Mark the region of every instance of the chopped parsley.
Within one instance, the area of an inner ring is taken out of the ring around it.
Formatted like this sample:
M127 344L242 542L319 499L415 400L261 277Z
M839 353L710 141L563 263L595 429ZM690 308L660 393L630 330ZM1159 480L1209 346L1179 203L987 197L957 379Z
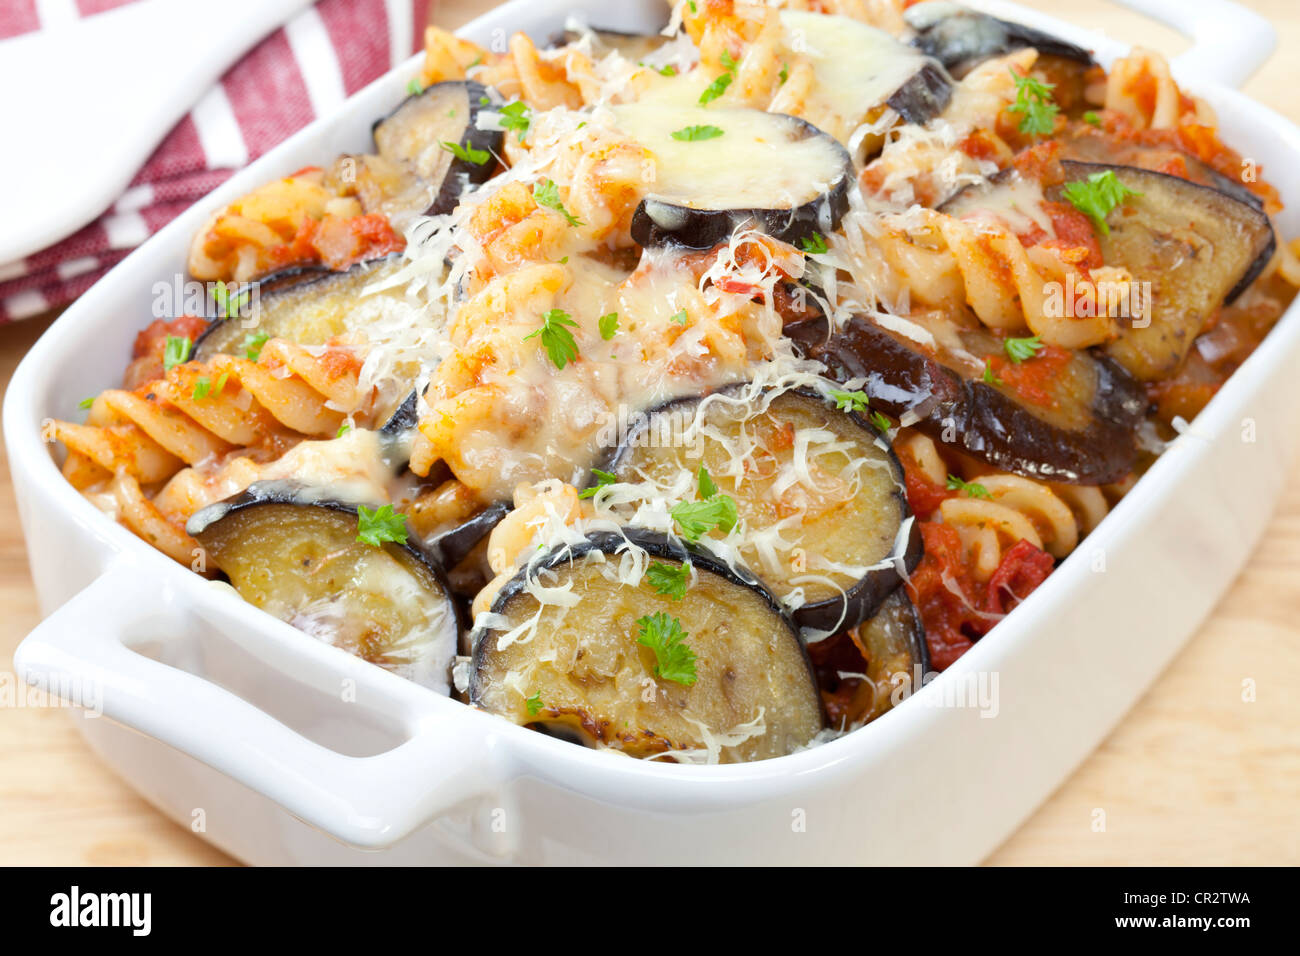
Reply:
M714 125L691 125L675 131L671 135L673 139L685 142L691 142L708 140L723 136L725 131Z
M612 339L616 335L619 330L619 320L617 312L612 312L600 317L598 321L599 332L602 338L607 341Z
M1091 110L1084 113L1082 117L1083 121L1091 125L1098 127L1102 125L1099 114Z
M578 348L570 328L578 325L565 310L558 309L550 309L542 317L542 327L524 336L524 341L540 336L541 343L554 365L561 370L578 356Z
M218 397L223 391L229 376L229 372L223 372L218 378L214 386L208 377L204 376L197 379L192 392L192 399L196 401Z
M678 619L661 612L639 618L637 622L640 633L638 644L648 647L654 652L656 660L654 671L655 676L687 686L693 685L697 679L695 668L696 654L685 641L688 636Z
M192 346L191 340L187 337L167 336L164 352L164 372L169 371L177 365L182 364L187 360Z
M481 166L487 163L491 155L487 150L480 150L465 144L459 144L448 141L440 141L440 147L460 160Z
M266 332L260 332L253 333L249 333L244 339L240 346L245 351L245 355L248 360L255 362L259 359L261 350L270 337Z
M420 94L425 90L418 77L409 81L407 85L407 93L413 96Z
M996 375L993 369L991 360L987 359L986 360L982 375L982 380L986 383L996 385L1001 385L1005 383Z
M1061 192L1071 204L1091 220L1097 232L1104 236L1110 233L1106 218L1111 211L1130 197L1141 196L1141 192L1131 190L1120 181L1112 169L1090 175L1088 179L1067 183Z
M720 493L705 467L701 466L698 476L698 493L701 500L690 502L682 502L674 506L670 512L682 536L690 541L697 541L705 534L717 528L728 534L738 522L738 512L735 500L728 495Z
M706 105L724 94L735 78L736 62L729 52L725 50L721 54L720 59L725 71L713 80L701 94L698 101L701 106Z
M676 565L653 561L646 570L646 578L656 592L678 601L683 599L689 586L691 567L689 562Z
M867 410L869 403L869 398L865 391L845 391L830 389L828 393L829 397L834 400L838 409L847 411L860 412Z
M92 396L84 399L79 403L79 408L85 410L91 409L96 397Z
M778 75L780 83L780 85L784 85L789 79L789 70L788 63L783 62L782 67Z
M517 135L518 140L523 143L530 127L531 121L529 114L530 109L522 100L511 103L501 108L501 125L505 130L514 131Z
M870 422L881 432L885 433L889 432L892 426L888 418L878 411L872 411L869 417Z
M229 286L223 281L217 281L213 288L213 300L218 310L218 317L227 318L236 316L249 295L249 290L244 290L232 298L230 294L234 286Z
M593 468L592 473L596 481L595 485L583 490L579 495L579 499L585 499L593 497L600 489L617 482L618 478L616 474L599 469Z
M532 196L539 206L549 208L562 214L570 226L579 226L584 224L568 212L561 201L558 187L553 180L548 178L539 183L533 185Z
M822 235L818 232L814 232L811 237L805 237L800 240L800 245L803 251L808 254L824 254L828 252L828 247Z
M1008 112L1022 114L1018 127L1021 133L1035 136L1048 134L1053 131L1059 108L1053 100L1051 92L1055 84L1045 83L1030 76L1023 76L1008 68L1015 83L1017 96L1015 102L1007 108Z
M364 506L358 506L358 533L355 540L377 547L386 542L406 543L407 539L406 519L404 514L394 512L391 504L385 504L372 511Z
M1017 364L1033 358L1039 351L1045 347L1040 336L1035 335L1030 337L1008 338L1004 341L1004 350L1007 356L1012 362Z
M352 424L348 421L344 421L339 427L334 438L340 438L352 430Z
M670 321L683 326L687 325L688 317L687 309L683 309L671 317Z
M540 691L530 697L526 698L525 703L526 711L530 717L536 717L540 712L543 706Z
M946 485L948 490L958 491L971 498L992 498L991 494L984 485L972 482L966 482L954 475L948 474Z
M678 72L675 66L671 64L668 64L662 67L653 67L661 76L670 77L676 76Z

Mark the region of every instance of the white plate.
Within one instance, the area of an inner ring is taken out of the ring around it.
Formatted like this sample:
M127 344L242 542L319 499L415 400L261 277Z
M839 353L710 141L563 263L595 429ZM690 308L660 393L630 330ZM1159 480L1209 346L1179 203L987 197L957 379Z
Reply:
M40 435L44 418L74 416L82 396L118 380L129 344L149 311L153 284L182 274L189 237L212 209L278 175L366 145L370 123L400 101L417 60L353 97L337 115L313 124L174 222L80 299L34 347L15 375L4 410L4 429L36 586L47 619L20 646L16 663L29 680L44 684L93 680L107 719L85 718L80 726L93 747L133 785L184 826L201 818L206 837L241 859L262 863L522 862L973 863L983 858L1033 810L1109 731L1210 610L1266 525L1300 435L1300 320L1295 306L1182 437L1088 539L1019 609L918 696L855 734L789 757L742 766L692 767L647 763L567 745L438 697L299 633L188 573L100 514L61 478ZM1210 78L1239 81L1271 46L1271 30L1255 16L1220 0L1129 3L1197 33L1196 70L1179 78L1219 110L1226 139L1265 166L1290 207L1300 205L1300 129ZM463 32L484 44L520 28L548 37L571 9L586 10L599 25L642 29L661 18L659 3L620 3L519 0L476 20ZM1096 49L1106 63L1121 49L1116 43L1005 3L985 6ZM934 706L981 682L997 689L997 714L976 707ZM1284 236L1300 231L1290 212L1280 222ZM1212 57L1201 53L1207 36L1218 46ZM1247 419L1259 440L1242 441Z

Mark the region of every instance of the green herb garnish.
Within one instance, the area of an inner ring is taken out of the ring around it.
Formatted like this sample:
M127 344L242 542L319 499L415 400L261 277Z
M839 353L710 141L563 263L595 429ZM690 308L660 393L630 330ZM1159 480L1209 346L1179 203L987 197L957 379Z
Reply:
M972 498L992 498L991 494L984 485L972 482L966 482L954 475L948 474L946 485L948 490L959 491Z
M557 368L562 369L578 356L578 348L570 328L578 325L565 310L558 309L550 309L542 317L542 327L523 337L525 341L540 336L542 345Z
M607 341L612 339L619 330L619 320L617 312L612 312L601 317L598 321L599 332L602 338Z
M720 127L709 125L691 125L675 131L671 134L673 139L685 142L691 142L708 140L723 136L724 132Z
M1105 237L1110 231L1106 218L1110 212L1130 197L1142 196L1142 193L1130 189L1121 182L1112 169L1090 175L1087 180L1067 183L1061 193L1079 211L1088 216L1097 231Z
M570 226L579 226L584 224L568 212L561 201L558 186L550 179L546 179L534 185L532 193L534 199L539 205L556 211L562 214Z
M1021 133L1035 136L1048 134L1052 132L1059 109L1053 100L1051 92L1055 84L1045 83L1030 76L1023 76L1008 68L1015 83L1017 96L1015 103L1006 108L1009 112L1020 113L1021 117L1018 128Z
M596 481L595 485L583 490L579 495L579 499L585 499L593 497L602 488L618 482L618 478L616 474L599 469L593 468L592 473Z
M518 140L523 143L530 127L531 121L529 114L531 109L522 101L515 101L501 108L500 113L502 117L500 121L502 128L516 132Z
M1008 338L1004 341L1004 352L1012 362L1017 364L1033 358L1038 352L1045 347L1040 336L1035 335L1030 337Z
M460 160L480 166L484 165L490 158L491 154L486 150L477 149L466 144L459 144L448 141L440 141L440 147Z
M658 593L679 601L683 599L689 586L691 567L689 562L676 565L659 562L652 562L646 570L646 579Z
M805 237L800 240L800 245L803 251L808 254L824 254L828 252L828 247L822 235L818 232L814 232L811 237Z
M392 542L404 544L408 541L404 514L394 512L391 504L385 504L372 511L364 506L358 506L358 532L356 540L377 547L386 542Z
M262 348L269 339L269 334L260 331L255 333L249 333L244 339L240 346L245 351L245 355L248 360L254 362L258 361Z
M865 391L845 391L830 389L827 394L836 402L837 409L854 412L861 412L867 410L869 403L869 398Z
M637 644L649 647L655 653L656 661L654 669L655 676L687 686L693 685L697 679L695 668L696 654L684 640L689 636L684 630L679 620L662 612L640 618L636 621L640 631Z
M190 354L192 343L188 337L167 336L164 353L164 372L170 371L174 367L185 362Z

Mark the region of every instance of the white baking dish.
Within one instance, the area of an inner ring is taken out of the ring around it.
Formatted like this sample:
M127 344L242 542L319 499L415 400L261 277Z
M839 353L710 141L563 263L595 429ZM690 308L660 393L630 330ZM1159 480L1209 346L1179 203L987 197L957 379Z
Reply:
M1096 745L1170 659L1230 583L1268 520L1300 434L1300 318L1295 307L1174 446L1078 550L1014 614L917 697L855 734L792 756L744 766L692 767L640 762L555 741L425 691L306 636L206 584L101 515L61 478L40 433L44 418L74 416L81 397L118 380L131 339L149 316L153 284L182 272L189 238L211 210L275 176L364 146L372 120L400 100L415 60L350 99L337 116L316 122L184 214L83 296L35 346L15 374L4 409L4 429L38 597L48 617L20 646L16 666L34 684L97 681L105 717L79 719L90 745L149 800L242 860L259 863L521 862L974 863L996 847ZM1178 78L1218 109L1228 141L1262 164L1291 207L1300 207L1300 129L1231 90L1272 50L1273 31L1259 18L1221 0L1127 0L1194 36L1196 47L1178 63ZM519 28L547 37L573 9L608 27L645 28L663 16L656 1L517 0L476 21L463 32L483 44ZM1115 42L1006 4L978 4L1092 47L1106 63L1123 48ZM934 705L982 676L997 692L996 709ZM1300 216L1283 216L1283 235L1300 233ZM1242 440L1247 419L1258 440Z

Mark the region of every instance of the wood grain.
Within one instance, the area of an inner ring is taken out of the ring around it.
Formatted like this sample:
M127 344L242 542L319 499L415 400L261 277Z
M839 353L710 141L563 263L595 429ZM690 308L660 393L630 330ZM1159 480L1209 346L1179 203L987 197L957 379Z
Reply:
M1300 795L1300 699L1293 691L1300 683L1300 488L1299 479L1285 497L1272 526L1243 574L1214 614L1121 725L1028 822L989 860L993 864L1294 864L1300 861L1300 831L1295 824ZM62 711L21 709L0 711L0 864L211 865L233 861L155 811L92 756ZM10 669L13 648L38 619L6 462L0 474L0 664ZM1253 0L1247 4L1277 25L1281 49L1244 88L1250 95L1294 119L1299 119L1300 7L1292 0ZM1069 0L1029 0L1027 4L1116 37L1141 38L1141 43L1172 56L1188 46L1181 36L1110 3ZM0 387L7 389L16 362L50 321L48 317L0 329ZM480 0L435 0L435 22L454 28L493 4ZM1254 681L1255 701L1243 701L1244 681ZM1105 813L1105 830L1094 829L1098 809Z

